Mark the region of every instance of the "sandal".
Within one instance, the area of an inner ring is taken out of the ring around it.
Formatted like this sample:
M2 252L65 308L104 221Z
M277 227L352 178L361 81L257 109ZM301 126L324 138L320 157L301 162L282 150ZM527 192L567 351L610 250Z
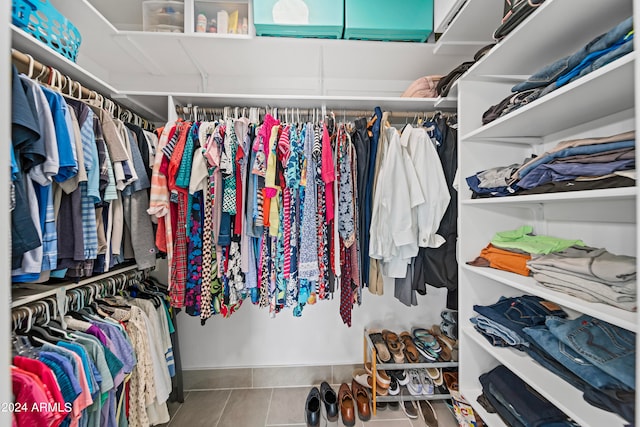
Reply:
M395 363L404 363L404 354L403 356L404 345L400 339L397 334L389 330L382 330L382 336L386 343L393 356Z
M386 343L381 333L378 331L370 330L369 335L370 339L373 345L376 350L378 359L382 363L389 363L392 358Z
M437 361L439 357L439 354L442 350L439 344L433 335L429 334L427 330L419 328L413 330L414 338L414 342L418 350L428 361L433 362Z
M410 333L405 331L400 334L400 338L401 338L404 345L404 355L410 363L419 363L420 361L419 351L418 350L414 343Z
M376 377L376 382L379 387L387 389L391 383L391 379L385 370L377 370ZM364 366L365 371L371 376L373 376L371 362L366 362Z

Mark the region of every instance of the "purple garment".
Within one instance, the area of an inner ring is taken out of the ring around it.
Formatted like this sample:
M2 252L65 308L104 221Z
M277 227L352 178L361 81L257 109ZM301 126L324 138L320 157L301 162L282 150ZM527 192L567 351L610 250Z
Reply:
M123 364L123 371L126 373L130 373L133 369L136 363L135 353L132 346L120 329L116 326L108 323L98 322L92 322L92 324L101 330L111 341L114 347L110 349L120 360Z
M572 163L542 164L533 169L523 178L516 184L523 189L529 189L554 181L554 182L572 180L581 176L599 176L606 175L621 170L629 169L635 167L635 159L629 159L605 163Z
M92 335L99 339L102 344L106 346L107 344L107 338L101 330L94 325L93 325L87 329L86 332L87 333Z

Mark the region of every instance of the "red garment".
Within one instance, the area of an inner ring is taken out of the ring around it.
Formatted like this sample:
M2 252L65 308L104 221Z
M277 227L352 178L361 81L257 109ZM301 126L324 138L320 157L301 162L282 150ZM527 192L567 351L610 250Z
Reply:
M187 265L187 253L188 249L186 233L188 194L183 191L178 192L177 217L177 228L181 231L177 233L174 245L174 255L172 261L173 264L172 271L170 295L172 302L172 306L177 308L184 307L185 303L185 295L188 272Z
M33 374L16 367L12 365L11 370L12 388L17 410L13 411L17 427L22 427L49 426L55 419L54 415L50 412L39 410L41 404L48 405L50 402L43 388L42 383L37 381Z
M41 381L44 387L46 393L49 399L59 411L53 412L54 420L51 426L57 426L69 415L64 410L65 406L65 402L55 376L51 369L39 360L27 358L22 356L15 356L13 360L14 365L21 369L35 374Z

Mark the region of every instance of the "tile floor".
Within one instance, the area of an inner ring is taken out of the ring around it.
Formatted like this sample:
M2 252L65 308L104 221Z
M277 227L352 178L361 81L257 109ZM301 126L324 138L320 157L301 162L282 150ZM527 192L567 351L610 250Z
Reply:
M171 422L163 427L266 427L305 427L304 404L310 387L287 387L285 388L256 388L198 391L185 392L185 403L169 402ZM401 409L395 410L387 409L379 412L367 424L358 420L356 426L391 427L424 427L424 422L417 420L408 420ZM433 402L438 416L439 427L456 427L457 423L443 402ZM323 418L320 427L343 427L342 422L328 423Z

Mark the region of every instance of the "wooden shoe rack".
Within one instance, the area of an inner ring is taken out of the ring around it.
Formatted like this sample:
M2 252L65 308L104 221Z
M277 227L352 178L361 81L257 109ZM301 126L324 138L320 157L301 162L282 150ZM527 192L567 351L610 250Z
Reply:
M382 402L430 400L442 400L451 399L450 393L435 393L431 395L422 395L416 396L408 394L407 395L385 396L377 396L377 370L397 370L414 369L437 368L458 368L459 361L451 362L435 362L413 363L378 363L376 349L372 342L365 328L364 335L364 363L371 362L372 378L372 405L373 415L376 415L377 410L376 405L378 401ZM369 361L369 354L371 358Z

